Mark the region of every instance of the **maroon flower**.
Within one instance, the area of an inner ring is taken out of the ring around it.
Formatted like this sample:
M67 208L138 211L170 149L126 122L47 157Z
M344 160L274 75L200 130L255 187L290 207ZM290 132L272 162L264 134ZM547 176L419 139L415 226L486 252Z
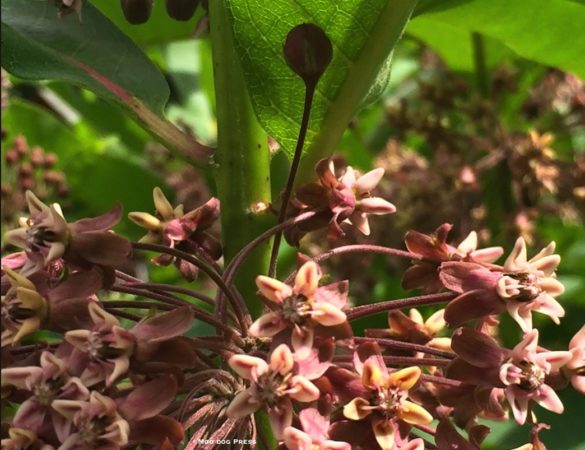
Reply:
M197 249L201 249L214 260L220 259L222 253L221 246L217 239L205 231L218 219L220 207L217 198L212 198L205 204L185 214L181 204L174 209L159 187L156 187L153 192L155 208L155 215L143 212L132 212L127 216L138 225L148 230L147 234L141 238L139 242L154 243L161 243L171 248L176 248L190 253ZM192 264L167 254L163 254L153 259L153 263L166 266L174 262L181 273L187 280L192 281L196 278L199 269Z
M129 241L108 231L119 222L121 215L121 208L118 204L109 212L101 216L81 220L68 224L64 218L59 205L54 204L49 207L43 203L31 192L27 191L26 196L30 214L29 218L24 221L21 228L7 232L5 238L9 243L26 250L29 257L39 268L43 268L45 264L58 258L62 258L78 267L87 269L94 265L99 265L109 267L119 267L128 261L131 255L131 246Z
M423 288L424 292L430 293L439 291L444 286L439 279L438 268L442 262L451 261L463 261L480 263L491 263L498 259L503 253L503 249L499 247L491 247L483 249L477 249L478 242L477 233L473 230L457 247L447 244L447 237L453 225L447 223L438 227L430 236L414 231L409 231L405 237L405 243L408 250L412 253L423 258L422 262L417 260L404 274L402 281L403 288L408 289Z

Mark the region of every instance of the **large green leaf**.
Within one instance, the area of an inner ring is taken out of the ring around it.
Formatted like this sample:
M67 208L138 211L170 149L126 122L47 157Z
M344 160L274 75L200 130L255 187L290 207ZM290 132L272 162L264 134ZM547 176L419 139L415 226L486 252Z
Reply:
M104 96L120 100L98 77L102 77L114 83L155 111L161 113L169 95L169 88L163 76L138 47L90 3L84 2L82 23L74 14L59 20L54 3L44 0L2 0L2 64L8 71L21 78L37 80L50 79L60 79L80 84Z
M2 5L2 64L8 71L21 78L34 80L55 79L79 84L106 98L117 101L133 114L148 130L170 147L178 150L199 162L207 162L212 150L195 141L190 135L181 132L172 124L163 118L162 112L169 95L169 88L162 74L136 45L90 3L84 1L83 22L74 15L59 19L53 3L45 0L3 0Z
M388 77L386 62L392 49L399 38L416 2L415 0L345 0L333 2L326 0L275 0L271 2L260 0L227 0L232 18L236 44L256 115L268 133L280 143L283 149L290 154L294 149L303 107L304 83L286 66L282 53L283 43L289 31L295 26L302 23L314 23L322 28L332 42L334 50L333 60L318 85L307 136L307 147L310 153L325 154L332 151L339 138L358 107L374 84L383 89L385 82L376 79L379 72Z
M501 42L521 56L525 58L573 72L581 77L585 77L585 34L583 28L585 21L585 4L566 0L491 0L441 0L435 1L423 0L417 11L418 16L413 19L411 25L415 31L427 30L424 39L432 48L438 46L432 35L433 24L436 24L440 41L442 32L447 28L460 33L477 32ZM442 44L454 47L462 45L460 40L455 40Z

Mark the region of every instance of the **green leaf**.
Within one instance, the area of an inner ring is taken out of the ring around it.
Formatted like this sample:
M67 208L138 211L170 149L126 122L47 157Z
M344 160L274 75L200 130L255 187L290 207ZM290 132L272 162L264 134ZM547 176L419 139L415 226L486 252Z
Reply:
M236 44L256 115L266 131L278 141L286 152L291 154L294 149L303 108L304 88L303 82L289 68L284 61L282 49L287 34L294 26L304 23L312 23L321 27L332 42L334 50L333 60L318 84L310 121L306 144L309 153L326 154L331 152L358 107L375 83L382 90L387 83L384 79L375 81L382 68L386 78L389 73L386 62L416 3L412 0L346 0L335 2L320 0L276 0L268 4L261 0L228 0Z
M101 95L119 100L97 77L101 76L116 84L132 96L140 100L152 110L161 114L169 95L169 88L163 76L138 47L90 3L84 2L82 23L75 14L59 19L53 3L45 0L3 0L2 5L2 64L4 68L20 78L36 80L53 79L64 80L80 84ZM87 67L91 68L94 72L88 71Z
M453 0L423 1L417 11L418 16L413 19L412 27L416 28L424 26L428 28L432 23L436 24L440 35L446 27L469 33L477 32L501 42L522 57L572 72L585 78L585 34L582 27L585 22L585 4L563 0L533 0L528 3L524 0ZM433 37L429 34L425 40L433 47ZM453 40L452 45L458 46L462 43Z
M162 112L169 95L169 88L163 76L140 49L90 3L84 2L83 23L74 15L59 19L53 3L45 0L7 0L2 3L2 66L18 77L34 80L53 79L68 81L79 84L109 99L117 101L133 113L146 128L168 146L177 149L196 161L207 162L212 150L198 143L190 136L182 132L162 117Z

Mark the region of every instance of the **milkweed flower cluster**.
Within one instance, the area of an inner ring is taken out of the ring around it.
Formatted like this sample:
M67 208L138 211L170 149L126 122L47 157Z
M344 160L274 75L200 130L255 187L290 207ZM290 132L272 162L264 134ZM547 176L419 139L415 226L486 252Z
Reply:
M480 449L490 431L484 420L510 420L529 427L522 450L545 448L538 433L549 427L537 420L541 408L561 415L564 408L557 391L569 386L585 394L585 326L578 332L565 349L548 349L539 344L539 330L534 327L533 314L543 314L558 324L565 314L560 297L564 290L555 273L560 261L553 243L532 255L521 237L509 252L500 247L480 248L474 231L458 244L449 240L450 225L446 223L429 235L413 230L406 232L404 250L365 244L345 245L312 257L300 255L297 267L286 277L261 275L246 281L256 288L258 299L243 298L233 281L241 264L263 239L250 242L228 265L222 265L220 241L209 230L220 214L220 203L214 198L192 212L173 206L158 188L153 193L155 213L131 212L129 218L148 231L139 242L131 242L111 230L121 218L120 205L102 216L67 222L58 205L46 205L30 192L26 194L30 215L20 221L21 228L7 232L6 241L22 250L2 258L2 406L7 414L2 430L3 449L165 449L181 448L222 449L228 441L240 449L252 442L259 450L271 448L269 430L279 450L367 450ZM317 164L318 181L299 187L287 221L264 234L266 240L282 230L293 244L313 230L326 229L333 242L353 226L366 236L369 232L368 215L394 213L396 206L374 194L384 171L378 168L363 175L351 168L340 171L327 159ZM423 295L380 301L352 296L351 280L338 280L327 270L327 259L349 253L377 253L410 261L401 281L405 289L420 289ZM206 275L217 286L216 298L184 285L162 284L136 278L128 272L133 260L146 251L155 253L154 265L173 265L187 282ZM509 349L497 339L497 329L501 315L510 315L520 337ZM353 321L378 314L387 314L387 328L367 328L361 337ZM248 306L252 300L264 303L264 312L252 318Z

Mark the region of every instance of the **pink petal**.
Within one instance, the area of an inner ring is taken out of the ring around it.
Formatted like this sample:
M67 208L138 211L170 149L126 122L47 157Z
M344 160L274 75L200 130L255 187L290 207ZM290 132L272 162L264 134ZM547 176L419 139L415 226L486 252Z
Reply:
M471 320L480 319L490 315L497 314L506 306L495 293L483 290L473 290L460 295L449 303L445 309L444 319L451 326L459 326Z
M256 278L256 284L261 294L269 300L278 304L282 303L284 299L292 295L292 291L291 287L279 281L272 278L265 276L261 275Z
M314 337L314 330L309 327L301 327L297 325L293 328L291 338L291 342L292 346L296 353L296 356L300 358L307 358L310 354L312 348Z
M389 202L384 199L377 197L370 197L359 200L357 206L355 207L368 214L383 215L392 213L396 212L396 206Z
M299 413L299 419L304 430L316 440L320 441L328 439L328 431L330 423L329 419L323 416L314 408L306 408Z
M122 207L120 203L117 203L111 210L104 214L93 218L84 218L70 224L69 227L72 232L77 233L83 233L91 231L108 231L120 221L122 214Z
M535 306L533 307L533 311L541 313L546 315L550 317L556 324L560 324L559 318L565 316L565 310L558 301L551 296L547 294L541 294L535 302Z
M275 407L268 409L269 420L274 434L277 440L281 440L284 434L284 430L292 425L293 413L293 409L292 404L290 400L286 399L280 403Z
M283 435L284 442L288 450L311 450L312 446L312 440L310 435L291 426L285 429Z
M488 247L488 248L476 250L470 253L469 256L472 261L483 263L491 263L499 259L503 254L505 250L501 247Z
M515 270L524 268L527 262L527 255L526 244L523 238L520 237L516 240L515 245L512 251L506 260L504 264L504 268L509 271L513 271Z
M263 315L251 325L248 331L251 336L260 337L272 337L288 327L288 324L282 318L279 312L270 312Z
M514 417L516 421L519 425L523 425L526 421L528 410L528 399L524 395L520 396L516 395L514 387L509 387L506 391L506 396L509 404L512 410Z
M270 368L272 372L277 372L284 375L288 373L292 370L294 363L293 357L291 352L289 348L286 344L281 344L275 349L270 356Z
M564 366L571 360L573 355L570 351L548 351L546 352L542 352L537 354L535 358L538 364L542 366L549 366L549 371L555 371Z
M523 332L529 332L532 328L532 317L530 308L527 308L525 303L521 303L513 300L511 300L506 303L506 307L509 314L520 326Z
M134 336L139 340L151 342L160 342L180 335L189 330L193 322L193 313L190 307L185 306L174 310L146 318L133 327L131 331Z
M259 409L261 405L251 394L247 389L237 394L231 402L228 407L226 411L226 416L229 418L243 418L248 416L252 414Z
M581 393L581 394L585 395L585 375L575 374L571 377L571 383L574 389Z
M561 258L559 255L549 255L534 261L531 263L532 267L543 272L547 276L553 274L555 270L558 266L560 264Z
M554 390L549 386L544 384L539 387L537 392L533 399L540 405L544 408L550 411L554 412L558 414L562 414L564 410L564 407L560 399Z
M451 347L455 353L469 363L477 367L483 368L487 368L499 366L502 362L505 356L504 352L493 338L470 328L459 328L453 333L453 337L451 343Z
M474 251L477 249L478 241L477 233L475 231L471 231L468 235L457 247L458 251L465 255Z
M518 361L529 360L528 356L533 354L536 352L539 338L539 333L537 329L532 329L524 335L523 339L520 343L515 346L511 354L514 361Z
M356 181L356 175L354 169L350 166L348 166L344 174L341 178L340 180L345 186L349 187L353 187Z
M318 399L320 395L320 391L313 383L303 376L296 375L291 378L290 384L290 388L287 392L291 398L300 402L310 402L314 401Z
M308 298L312 298L317 290L319 280L321 277L321 271L318 265L312 261L308 261L300 267L296 275L295 279L294 292L297 294L303 295Z
M383 176L385 171L383 168L377 168L366 173L357 179L353 186L357 193L361 195L370 193L379 183Z
M349 219L352 225L356 227L360 232L366 236L370 236L370 228L368 219L367 214L356 209L351 215Z
M319 323L324 326L333 326L338 325L346 321L346 314L336 307L329 303L325 303L315 302L312 306L311 316L313 320Z
M228 361L228 363L235 372L243 378L250 380L256 380L258 376L268 371L268 364L263 360L259 358L247 355L233 355Z
M349 284L348 280L337 282L335 282L318 288L315 294L315 302L328 303L340 309L341 309L346 305L348 297L349 288Z
M541 288L548 294L554 297L558 296L564 293L565 289L563 284L555 278L551 277L547 277L540 280L539 283Z

